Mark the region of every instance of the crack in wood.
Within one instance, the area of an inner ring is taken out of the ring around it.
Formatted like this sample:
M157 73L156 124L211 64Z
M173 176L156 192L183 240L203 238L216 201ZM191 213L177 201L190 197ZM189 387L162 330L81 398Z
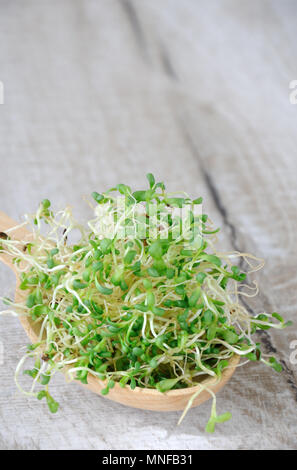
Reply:
M208 188L217 209L221 215L224 225L228 227L230 231L231 237L231 244L233 248L237 251L241 251L237 243L237 234L236 229L232 222L230 221L228 212L223 204L217 189L214 184L211 176L202 166L203 176L206 184Z
M172 63L171 59L167 50L163 44L161 45L160 43L159 48L161 61L163 68L164 71L168 77L176 81L178 81L178 75Z
M285 361L286 360L281 359L280 362L283 367L283 368L287 374L287 382L291 388L295 393L294 397L296 402L297 402L297 387L295 381L295 377L293 372L292 369L290 369Z
M133 32L139 49L143 57L148 61L148 52L147 45L143 29L136 10L134 4L129 0L120 0L120 4L122 7L130 24L131 28Z
M217 189L214 184L211 176L204 167L199 154L191 137L185 128L182 122L178 121L182 130L184 137L190 149L192 154L198 162L202 175L209 191L212 197L213 201L223 220L223 224L229 228L231 236L231 243L233 248L237 251L241 251L237 243L237 232L235 227L231 221L228 214L227 210L223 204L222 200Z

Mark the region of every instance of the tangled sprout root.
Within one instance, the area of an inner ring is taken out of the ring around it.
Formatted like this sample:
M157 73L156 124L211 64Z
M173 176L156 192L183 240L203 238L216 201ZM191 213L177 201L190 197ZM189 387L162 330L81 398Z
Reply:
M240 302L240 297L257 295L257 284L247 285L246 275L263 267L262 261L247 253L221 253L216 250L217 233L208 217L202 213L202 198L191 200L187 194L168 194L163 183L156 183L152 174L148 174L149 189L132 192L130 187L121 184L102 194L92 193L94 217L84 226L75 221L69 207L54 214L47 199L42 201L35 215L24 216L33 234L29 244L13 238L14 229L10 229L0 240L0 251L11 256L21 279L19 288L26 292L26 302L16 303L6 298L1 298L9 307L2 312L28 316L39 329L39 340L30 346L16 369L16 385L27 395L45 398L51 411L56 413L58 404L49 393L48 385L55 372L63 369L69 378L87 383L89 374L107 382L101 394L107 394L117 381L120 386L155 388L161 392L199 385L208 375L219 380L234 353L249 361L260 361L280 372L281 367L275 358L263 355L259 344L254 342L253 335L258 329L283 328L288 325L278 313L251 315ZM19 374L28 358L35 359L34 367L23 371L34 379L30 391L24 391L19 382ZM214 392L207 389L214 399L207 431L213 431L216 423L230 419L230 412L217 417ZM196 396L206 388L202 383L199 389L192 397L182 417L186 414ZM235 263L239 258L243 259L248 271L243 273ZM79 232L79 239L74 243L70 238Z

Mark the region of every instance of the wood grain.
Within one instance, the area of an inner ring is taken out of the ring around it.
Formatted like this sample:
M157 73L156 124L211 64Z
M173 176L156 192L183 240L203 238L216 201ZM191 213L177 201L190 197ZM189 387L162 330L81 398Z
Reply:
M296 44L296 3L292 0L237 1L233 0L170 0L48 1L28 0L24 2L2 2L0 18L0 79L4 84L5 104L0 106L1 209L19 221L23 213L34 210L41 199L48 197L57 209L71 203L77 216L85 220L88 210L81 196L108 188L121 181L137 188L145 185L144 174L150 170L172 190L187 188L191 195L204 197L204 209L221 228L220 243L224 249L241 249L266 259L266 267L256 276L262 293L248 305L254 311L278 311L288 319L295 320L297 299L296 186L297 160L296 139L297 107L289 102L289 81L297 79ZM0 339L5 352L0 369L0 448L171 449L296 448L297 366L290 362L290 343L297 338L296 325L281 332L263 332L259 337L268 353L274 354L284 365L282 374L255 363L239 369L218 396L219 411L232 411L233 419L217 428L215 435L207 436L203 430L209 414L209 402L192 411L179 428L175 427L179 413L169 413L165 419L158 413L129 409L99 397L74 384L65 385L63 377L57 377L52 386L52 393L61 403L60 413L51 417L43 404L25 398L16 392L12 374L27 340L15 318L0 318ZM13 275L1 265L0 274L1 295L12 295Z

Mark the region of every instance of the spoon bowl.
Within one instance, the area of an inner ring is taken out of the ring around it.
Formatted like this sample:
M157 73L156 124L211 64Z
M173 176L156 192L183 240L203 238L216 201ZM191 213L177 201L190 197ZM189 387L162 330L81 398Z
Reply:
M163 393L155 389L144 388L136 387L133 391L129 386L121 387L117 382L114 387L109 392L106 398L122 404L128 406L141 409L157 411L172 411L183 410L187 405L192 396L201 388L200 385L181 389L173 390ZM207 387L216 393L226 384L233 374L240 359L239 355L234 355L229 362L229 366L223 370L221 378L219 382L213 377L201 381L200 384ZM25 292L19 289L20 279L17 271L10 256L0 252L0 260L12 269L16 276L16 280L15 301L19 303L24 302L26 297ZM20 321L25 331L32 343L37 342L39 334L39 326L26 316L19 316ZM84 387L96 393L101 395L101 390L106 387L106 381L100 380L89 374L87 384L78 383ZM19 240L30 241L31 233L24 226L20 226L9 233L12 239ZM4 213L0 211L0 232L6 233L9 229L19 225ZM207 390L203 390L193 401L192 407L196 407L210 398L210 394Z

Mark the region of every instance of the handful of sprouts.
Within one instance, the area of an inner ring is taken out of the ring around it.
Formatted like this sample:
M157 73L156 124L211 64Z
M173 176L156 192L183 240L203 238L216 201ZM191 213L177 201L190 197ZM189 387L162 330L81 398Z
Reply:
M50 410L56 413L58 404L49 393L48 385L55 372L67 368L68 377L87 383L89 374L107 382L102 392L105 396L117 381L120 386L154 388L163 393L169 390L195 386L208 375L219 379L234 353L248 360L262 362L278 371L282 368L274 357L263 357L259 343L254 342L253 335L258 329L283 328L287 325L280 315L263 313L253 316L240 304L239 295L256 295L257 287L248 286L245 282L246 274L233 262L241 257L248 267L248 274L257 270L264 264L253 256L243 253L217 253L215 245L217 232L208 218L201 210L202 198L193 200L186 194L168 194L163 183L156 183L152 174L148 174L149 189L133 192L129 186L121 184L102 194L92 192L94 216L85 227L75 221L69 207L54 214L47 199L42 201L35 215L26 216L26 224L31 225L32 237L29 243L12 239L13 229L0 240L0 251L10 255L20 273L21 282L19 288L26 292L26 303L16 303L4 298L10 311L27 316L40 327L38 341L30 346L16 369L16 384L22 391L18 377L25 361L32 357L36 360L33 369L23 371L33 378L32 389L25 394L46 399ZM217 417L214 394L209 390L214 399L207 431L213 431L216 423L230 419L230 412ZM71 233L78 230L81 238L75 243L70 242ZM183 415L192 404L193 396Z

